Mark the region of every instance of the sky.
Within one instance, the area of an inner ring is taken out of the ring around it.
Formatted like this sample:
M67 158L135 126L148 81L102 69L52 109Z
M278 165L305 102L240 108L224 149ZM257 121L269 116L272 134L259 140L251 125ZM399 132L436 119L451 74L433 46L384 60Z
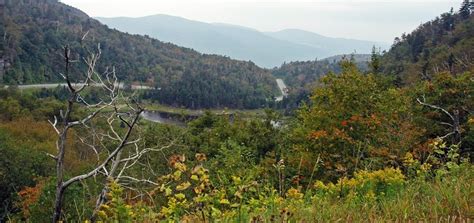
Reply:
M218 23L225 23L244 26L263 31L277 31L290 28L301 29L332 37L339 37L392 43L394 38L405 32L409 33L422 23L426 22L447 11L452 7L457 10L461 4L461 0L332 0L60 0L62 2L80 9L93 17L138 17L157 14L164 14L182 17L203 22Z

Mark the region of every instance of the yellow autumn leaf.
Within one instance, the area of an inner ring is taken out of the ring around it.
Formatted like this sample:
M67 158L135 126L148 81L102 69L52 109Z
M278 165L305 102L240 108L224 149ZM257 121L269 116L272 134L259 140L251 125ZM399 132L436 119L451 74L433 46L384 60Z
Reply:
M181 185L176 186L176 190L180 191L185 190L191 186L191 183L187 181L180 184Z
M230 204L229 200L225 199L221 199L220 202L220 204Z
M172 192L171 188L167 187L165 190L165 194L166 196L170 196L172 193Z
M175 195L175 197L181 200L185 199L185 195L183 193L179 193Z
M174 180L179 180L182 174L183 173L179 170L175 171L173 174Z

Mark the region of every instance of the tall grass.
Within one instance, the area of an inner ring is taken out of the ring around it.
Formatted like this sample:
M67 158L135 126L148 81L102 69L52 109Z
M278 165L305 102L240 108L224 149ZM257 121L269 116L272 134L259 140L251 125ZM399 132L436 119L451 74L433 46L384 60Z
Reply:
M293 202L286 199L276 208L268 208L265 212L251 211L239 219L246 222L360 222L474 222L474 167L470 164L465 164L441 178L433 177L428 179L420 177L406 181L403 187L394 196L380 196L363 199L354 199L350 197L336 197L327 195L317 196L306 195L300 202ZM240 220L234 217L223 220L227 222L235 222Z

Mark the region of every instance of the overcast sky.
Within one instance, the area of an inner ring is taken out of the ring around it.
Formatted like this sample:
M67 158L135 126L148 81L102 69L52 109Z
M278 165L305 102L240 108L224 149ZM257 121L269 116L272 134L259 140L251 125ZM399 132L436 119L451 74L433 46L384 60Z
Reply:
M275 31L288 28L295 28L307 30L331 37L340 37L378 41L391 43L396 36L400 36L404 32L409 32L422 23L430 20L453 7L457 10L462 0L323 0L193 0L60 0L65 3L80 9L93 17L116 17L121 16L138 17L156 14L164 14L178 16L197 21L226 23L250 27L262 31Z

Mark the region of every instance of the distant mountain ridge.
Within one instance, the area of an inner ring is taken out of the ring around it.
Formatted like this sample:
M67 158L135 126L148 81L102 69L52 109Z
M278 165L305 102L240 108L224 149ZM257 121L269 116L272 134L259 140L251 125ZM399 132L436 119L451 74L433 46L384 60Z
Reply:
M280 31L274 32L265 32L265 34L274 38L287 41L301 44L317 48L326 49L330 52L330 56L340 54L348 54L353 53L362 54L366 54L370 53L373 46L384 48L384 49L389 47L389 44L363 40L350 39L346 38L340 38L328 37L315 33L303 30L297 29L285 29Z
M134 34L149 35L162 41L169 42L182 46L192 48L200 52L205 53L224 55L235 59L244 60L251 60L260 66L270 68L281 65L285 62L298 61L305 61L328 57L339 54L349 54L354 52L361 53L369 53L374 45L384 48L388 48L390 44L376 43L376 42L327 37L302 30L290 29L277 32L263 32L250 28L236 25L219 23L206 23L173 16L159 14L150 16L135 18L120 17L112 18L95 18L103 23L113 28Z

